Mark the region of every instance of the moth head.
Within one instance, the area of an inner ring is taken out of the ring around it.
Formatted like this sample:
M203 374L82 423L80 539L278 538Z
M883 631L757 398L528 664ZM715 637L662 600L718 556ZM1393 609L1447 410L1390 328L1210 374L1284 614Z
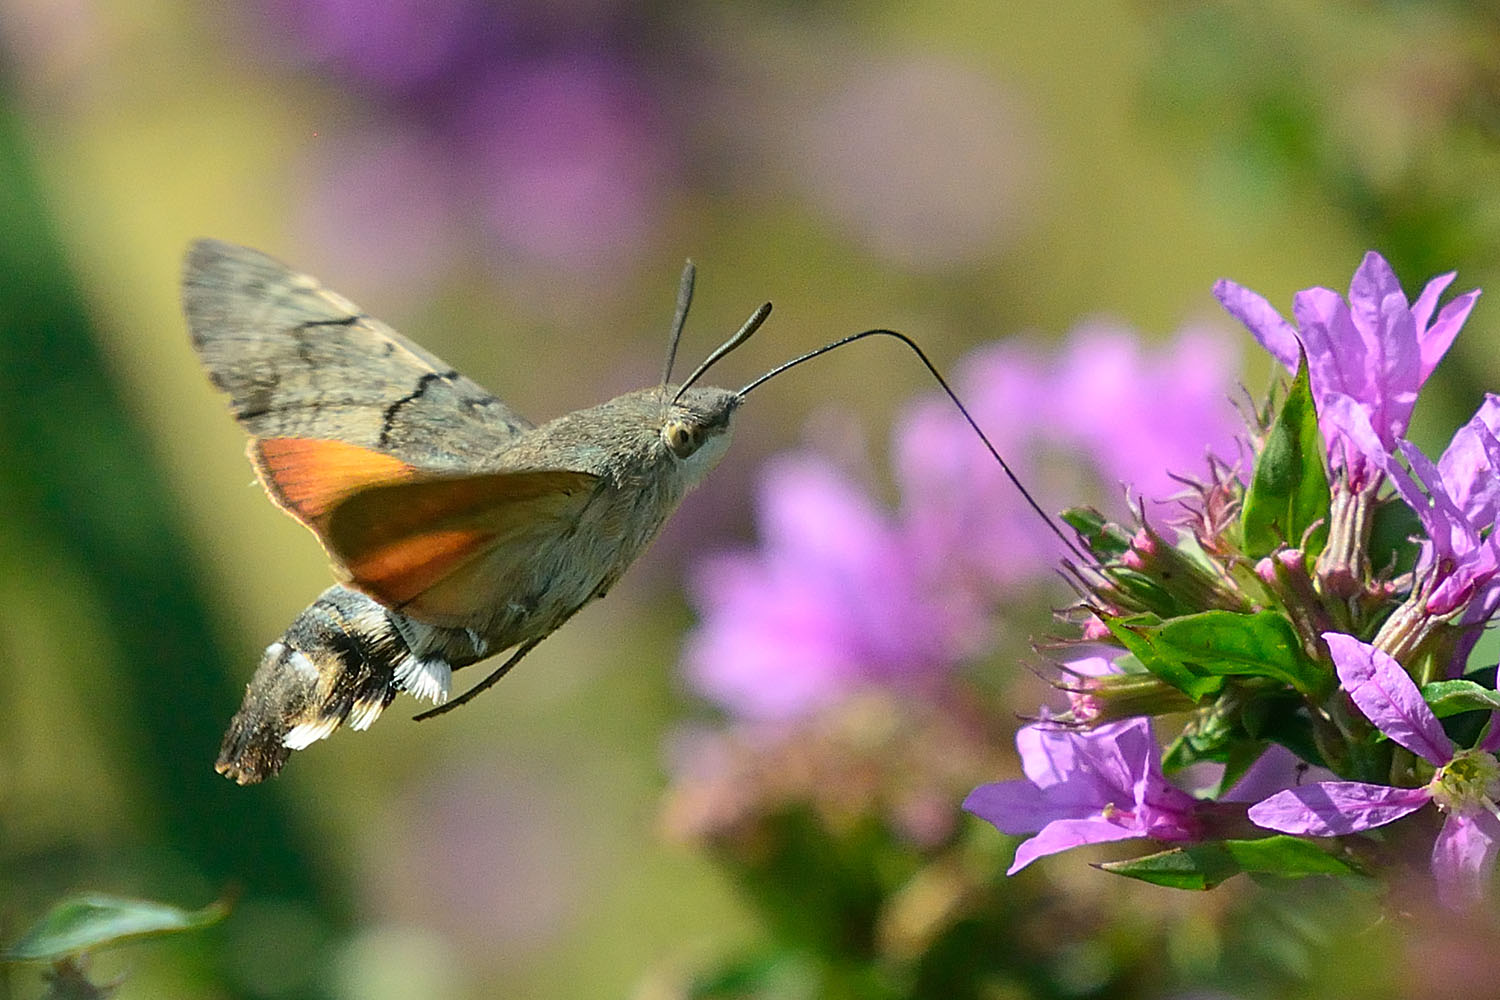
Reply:
M690 389L683 393L668 407L660 429L660 438L667 451L677 462L682 463L695 481L714 467L726 451L731 437L732 416L740 402L740 395L728 390L707 387Z

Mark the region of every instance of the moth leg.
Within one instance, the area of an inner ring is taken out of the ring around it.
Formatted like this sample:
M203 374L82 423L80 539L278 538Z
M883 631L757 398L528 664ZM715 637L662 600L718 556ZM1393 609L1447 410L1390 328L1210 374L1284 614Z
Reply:
M414 721L423 721L445 713L466 703L496 683L512 669L522 658L540 643L545 636L527 641L522 645L499 667L481 681L459 696L443 704L421 713L414 717Z

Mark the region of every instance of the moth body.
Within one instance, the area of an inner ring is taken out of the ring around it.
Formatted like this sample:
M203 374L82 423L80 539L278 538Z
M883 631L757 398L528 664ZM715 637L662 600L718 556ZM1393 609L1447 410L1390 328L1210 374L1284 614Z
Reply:
M727 390L666 386L644 389L534 427L472 381L339 296L255 250L202 240L190 248L184 271L184 302L192 339L214 384L228 394L234 415L251 435L250 457L271 499L318 535L342 581L319 596L265 652L221 746L217 770L244 785L277 773L291 752L325 737L343 724L367 729L401 690L440 704L450 696L452 671L509 649L517 651L496 676L590 601L607 592L649 543L670 513L725 453L741 395Z

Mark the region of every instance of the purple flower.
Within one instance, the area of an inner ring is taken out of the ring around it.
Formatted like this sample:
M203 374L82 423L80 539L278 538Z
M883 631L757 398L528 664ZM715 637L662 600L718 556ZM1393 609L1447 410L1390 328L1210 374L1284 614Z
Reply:
M1183 493L1182 483L1173 475L1199 474L1208 452L1230 460L1236 453L1235 435L1243 425L1228 399L1236 382L1239 360L1220 331L1186 328L1171 343L1149 351L1138 334L1126 328L1096 321L1079 327L1068 338L1051 387L1049 416L1061 437L1060 446L1071 451L1081 446L1091 460L1100 483L1107 491L1124 487L1147 504L1147 516L1167 516L1177 512L1171 499Z
M562 57L515 65L504 64L470 82L463 110L456 115L454 145L470 168L471 189L463 197L494 243L527 260L568 265L576 271L603 274L625 269L651 238L660 216L672 165L673 138L638 72L622 58L574 52Z
M312 62L341 69L356 78L396 92L422 84L449 71L466 47L482 29L493 29L484 16L484 5L473 0L270 0L265 4L267 20L292 40L293 47Z
M390 151L361 140L354 150L343 127L334 122L320 145L331 150L308 170L306 198L328 218L352 219L358 238L341 243L380 247L410 286L436 279L438 253L485 255L492 271L519 275L534 267L588 276L574 288L575 296L601 293L626 276L657 232L683 138L668 113L676 88L687 84L678 61L655 66L654 53L678 50L641 44L646 22L630 5L493 4L478 0L261 0L258 8L272 51L297 55L363 100L357 114L363 133L390 143Z
M1459 429L1436 465L1405 439L1395 443L1412 471L1405 470L1372 430L1365 412L1341 396L1331 402L1325 417L1354 451L1385 472L1422 524L1425 537L1419 571L1428 575L1423 610L1438 618L1466 606L1462 624L1478 624L1489 619L1500 599L1500 546L1492 531L1500 495L1500 443L1493 430L1500 422L1500 397L1489 396L1469 422Z
M453 203L454 165L432 154L432 137L411 129L385 127L345 135L310 154L302 169L301 205L295 215L298 234L309 241L340 275L340 284L358 301L364 301L363 291L379 289L381 294L419 296L430 282L452 265L461 229L461 213Z
M1081 503L1089 488L1113 492L1123 486L1158 515L1171 513L1170 499L1183 491L1171 473L1192 473L1203 464L1206 452L1232 456L1238 419L1226 399L1235 379L1236 360L1219 339L1188 330L1160 353L1146 351L1136 333L1098 322L1075 329L1056 359L1011 341L982 347L960 362L955 381L960 396L1023 481L1039 485L1043 507ZM1054 539L1038 528L1035 517L947 399L933 396L911 409L898 426L893 446L905 517L926 551L964 564L993 585L1004 587L1051 572L1062 552ZM1067 457L1062 462L1045 461L1051 452Z
M1434 766L1433 778L1420 788L1400 788L1350 781L1327 781L1281 791L1249 808L1249 818L1262 827L1294 835L1339 836L1388 824L1433 802L1447 816L1432 851L1432 870L1443 902L1457 908L1479 900L1500 848L1500 813L1494 799L1500 788L1500 765L1492 753L1500 744L1500 730L1492 716L1489 732L1475 749L1456 749L1400 664L1382 651L1349 635L1324 633L1343 688L1372 724L1388 737Z
M1064 551L1050 532L1038 531L1034 512L1024 505L1005 476L946 397L932 395L908 409L895 429L892 449L901 495L902 515L920 550L941 561L956 560L999 589L1051 573ZM1049 422L1045 417L1050 391L1049 361L1030 343L1001 340L975 350L960 362L953 381L960 397L1023 482L1038 483L1037 443Z
M1026 779L981 785L966 798L963 808L1009 834L1037 833L1019 846L1008 874L1013 874L1039 857L1087 844L1146 837L1164 841L1192 841L1201 835L1196 799L1167 782L1162 772L1160 754L1149 719L1137 718L1081 732L1042 722L1021 728L1016 739Z
M1314 398L1321 413L1335 396L1347 397L1364 412L1379 439L1389 451L1406 431L1419 390L1450 345L1480 294L1475 289L1450 301L1433 321L1438 298L1454 278L1453 272L1431 279L1415 303L1409 303L1388 263L1376 252L1367 253L1351 282L1347 303L1334 291L1316 286L1299 292L1294 299L1295 328L1286 322L1263 297L1225 278L1214 285L1215 296L1289 372L1295 372L1305 350ZM1345 469L1355 487L1371 483L1377 474L1357 451L1346 454L1345 441L1325 421L1324 430L1331 460Z
M759 521L763 540L760 549L711 557L699 570L693 591L703 619L683 651L685 668L693 688L739 717L758 719L791 718L821 708L870 683L920 687L943 675L978 646L987 632L981 610L960 592L932 576L895 520L827 462L810 456L788 456L771 466L761 485Z

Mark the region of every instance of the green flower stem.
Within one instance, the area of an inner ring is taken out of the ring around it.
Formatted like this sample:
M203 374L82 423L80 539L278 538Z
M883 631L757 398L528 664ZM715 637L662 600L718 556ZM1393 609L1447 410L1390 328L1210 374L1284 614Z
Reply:
M1315 575L1319 590L1331 606L1348 608L1351 601L1360 595L1371 574L1367 554L1373 523L1374 503L1378 482L1355 491L1350 489L1346 479L1341 475L1332 495L1329 517L1329 538L1317 561Z
M1452 644L1443 640L1444 621L1431 615L1426 609L1427 600L1435 584L1436 574L1429 574L1412 594L1386 620L1371 641L1373 645L1389 654L1405 667L1419 686L1444 678L1446 659L1440 650Z

